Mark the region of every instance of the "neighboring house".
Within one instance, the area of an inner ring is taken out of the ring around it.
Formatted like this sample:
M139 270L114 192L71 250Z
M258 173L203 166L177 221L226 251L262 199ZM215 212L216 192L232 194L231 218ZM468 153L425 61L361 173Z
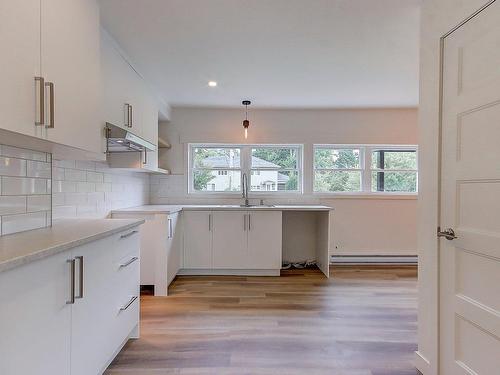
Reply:
M241 174L240 170L230 170L229 168L240 165L239 157L212 156L203 159L203 165L207 167L217 169L210 172L214 177L207 185L206 191L225 191L240 190L241 180ZM250 186L252 191L271 191L284 190L290 177L278 172L280 166L257 157L252 157L252 171L249 180Z

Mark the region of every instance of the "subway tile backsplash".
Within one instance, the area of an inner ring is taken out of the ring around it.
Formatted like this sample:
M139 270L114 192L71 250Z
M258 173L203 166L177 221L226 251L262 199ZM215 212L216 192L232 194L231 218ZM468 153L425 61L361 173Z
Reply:
M53 220L78 217L97 218L107 217L111 210L141 205L149 203L150 186L148 174L112 169L104 162L65 160L53 160L50 154L0 144L0 236L50 226Z
M0 235L4 235L49 226L51 222L51 158L50 154L4 145L0 145Z

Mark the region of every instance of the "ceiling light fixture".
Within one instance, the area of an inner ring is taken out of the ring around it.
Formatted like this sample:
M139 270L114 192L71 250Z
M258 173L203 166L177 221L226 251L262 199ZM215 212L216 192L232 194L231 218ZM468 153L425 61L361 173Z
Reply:
M243 122L244 132L244 136L246 140L248 136L248 130L250 123L247 116L248 112L248 105L252 104L251 103L251 101L247 100L242 101L242 103L245 107L245 119Z
M208 84L209 87L217 87L217 82L215 81L209 81Z

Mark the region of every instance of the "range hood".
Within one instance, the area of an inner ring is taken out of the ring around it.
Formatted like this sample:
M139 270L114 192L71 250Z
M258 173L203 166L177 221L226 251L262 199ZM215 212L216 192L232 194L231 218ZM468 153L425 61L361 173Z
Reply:
M110 123L106 123L106 137L107 141L106 148L106 153L135 152L154 151L158 148L156 145L138 136L127 130Z

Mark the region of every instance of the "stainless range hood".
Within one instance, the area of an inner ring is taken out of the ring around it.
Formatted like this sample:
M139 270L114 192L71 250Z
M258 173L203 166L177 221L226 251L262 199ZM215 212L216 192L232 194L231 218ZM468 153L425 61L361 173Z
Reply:
M134 152L154 151L158 148L156 145L136 135L131 132L110 123L106 123L106 137L107 141L106 150L107 153Z

